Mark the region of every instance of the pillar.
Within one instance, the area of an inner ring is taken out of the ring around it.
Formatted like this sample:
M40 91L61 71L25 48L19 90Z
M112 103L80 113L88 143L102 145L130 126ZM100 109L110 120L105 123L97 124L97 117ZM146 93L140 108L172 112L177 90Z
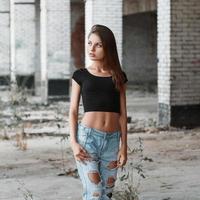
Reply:
M200 39L199 35L200 29L200 4L199 0L158 0L158 96L159 118L160 125L182 127L194 127L200 125L200 51Z
M41 10L40 19L40 50L41 68L41 99L42 103L47 104L48 98L48 82L47 65L47 7L46 0L40 0L40 6Z
M16 70L15 53L15 0L10 0L10 78L11 90L11 94L12 98L16 95L17 89L16 74Z

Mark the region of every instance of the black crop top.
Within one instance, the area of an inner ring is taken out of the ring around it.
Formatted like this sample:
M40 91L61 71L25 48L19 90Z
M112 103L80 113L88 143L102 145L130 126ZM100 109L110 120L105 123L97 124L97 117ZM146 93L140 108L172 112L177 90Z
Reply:
M72 78L79 84L81 88L81 92L84 110L84 112L93 111L98 111L115 112L120 113L120 92L116 89L114 84L112 80L112 76L104 77L98 76L91 74L86 68L82 68L74 71ZM125 79L124 84L128 81L126 74L123 72Z

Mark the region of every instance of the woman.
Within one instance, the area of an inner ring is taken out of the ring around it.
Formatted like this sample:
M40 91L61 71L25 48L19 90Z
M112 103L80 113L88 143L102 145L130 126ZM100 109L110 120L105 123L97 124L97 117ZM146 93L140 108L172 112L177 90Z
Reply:
M72 77L72 85L70 105L69 115L70 131L70 142L74 155L77 166L78 172L84 188L83 196L83 200L106 200L111 199L113 187L117 177L117 168L125 166L127 159L127 122L126 99L126 93L125 95L127 78L125 72L122 71L119 61L115 39L113 33L108 27L101 25L94 25L91 30L88 36L87 52L92 62L89 67L75 70ZM80 123L78 121L78 115L80 96L81 94L84 108L84 115Z

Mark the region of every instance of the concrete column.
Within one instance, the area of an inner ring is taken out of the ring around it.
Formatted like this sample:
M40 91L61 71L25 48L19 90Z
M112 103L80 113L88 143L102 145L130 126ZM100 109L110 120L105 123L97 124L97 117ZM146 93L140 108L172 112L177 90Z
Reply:
M42 103L47 104L48 98L48 83L47 66L47 26L47 15L46 0L40 0L41 15L40 16L40 43L41 47L40 49L41 67L41 99Z
M198 0L172 0L171 9L171 99L171 125L178 126L184 126L191 127L200 125L200 1Z
M10 54L10 45L11 37L10 32L11 34L10 23L11 20L10 15L10 1L8 0L0 0L0 75L3 76L9 76L10 74L10 67L11 63Z
M17 89L16 76L16 70L15 53L15 4L15 0L10 0L10 75L11 87L11 91L12 95L11 96L15 95Z
M85 46L86 48L87 41L87 37L92 25L97 24L101 24L109 27L113 32L114 33L117 44L118 53L120 62L122 61L122 10L122 0L109 0L111 1L103 0L86 0L85 7ZM84 52L86 52L85 61L85 65L87 68L90 63L90 61L87 55L87 51Z
M158 103L159 109L158 108L159 116L159 124L164 125L169 125L170 123L170 70L170 39L170 25L171 21L170 14L171 13L170 6L170 1L172 0L158 0L157 5L157 27L158 31L157 40L157 46L158 68Z
M36 0L36 13L40 12L40 17L37 16L36 21L36 38L40 45L39 50L36 55L37 60L39 60L36 65L37 67L35 74L36 95L41 95L43 103L47 102L50 87L49 80L60 80L66 80L70 78L71 56L71 44L70 35L71 31L70 24L70 0L58 0L56 1L52 0ZM38 39L38 30L40 30L39 35L40 36ZM38 5L39 1L40 1L40 10ZM40 24L37 22L40 21Z
M35 55L35 74L34 78L35 86L35 94L36 96L40 96L41 94L41 70L40 53L40 0L36 0L35 3L36 18L35 25L36 42L36 47L35 45L36 50Z
M70 17L71 15L70 4L70 0L46 0L47 2L47 11L48 9L47 16L47 50L48 72L48 78L52 80L65 80L69 78L70 78L71 56L71 21Z
M158 78L159 116L160 125L169 125L181 127L192 127L200 125L200 52L200 39L199 35L200 29L200 0L189 0L191 1L183 0L158 0Z

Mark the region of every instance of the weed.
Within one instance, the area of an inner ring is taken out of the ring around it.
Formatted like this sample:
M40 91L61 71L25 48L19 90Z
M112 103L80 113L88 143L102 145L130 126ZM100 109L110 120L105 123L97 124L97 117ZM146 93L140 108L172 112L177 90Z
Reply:
M26 134L23 132L19 133L16 133L16 146L20 148L19 149L24 151L27 150L27 143Z
M4 129L4 135L0 138L3 140L9 140L10 139L5 128Z
M143 169L143 161L147 161L152 162L153 160L144 156L143 153L143 143L141 138L139 137L137 141L136 140L135 148L133 149L127 148L129 149L128 154L130 158L134 153L134 160L132 159L128 159L127 164L122 169L118 179L117 180L119 183L114 192L113 196L115 200L139 200L139 187L141 183L141 178L145 178L145 175ZM138 160L135 159L135 154L137 154L138 158Z

